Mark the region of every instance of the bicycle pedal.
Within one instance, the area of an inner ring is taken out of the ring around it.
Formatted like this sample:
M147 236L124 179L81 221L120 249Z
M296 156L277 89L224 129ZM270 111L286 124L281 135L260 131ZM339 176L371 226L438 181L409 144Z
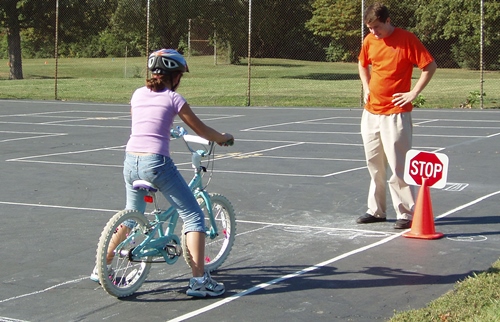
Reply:
M165 245L164 249L170 257L171 256L181 256L183 251L181 246L177 244L168 244L166 245Z

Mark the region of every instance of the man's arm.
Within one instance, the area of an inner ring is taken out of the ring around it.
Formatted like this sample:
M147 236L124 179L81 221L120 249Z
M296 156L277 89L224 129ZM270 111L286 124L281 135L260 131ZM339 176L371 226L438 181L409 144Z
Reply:
M362 66L361 62L358 62L358 65L359 75L362 83L364 96L364 102L366 103L368 99L369 92L370 92L369 88L369 84L371 76L369 66L366 67Z
M423 68L419 79L412 90L410 92L402 93L397 93L393 94L394 99L391 101L397 106L402 106L411 102L421 93L430 81L434 74L437 68L437 64L433 61Z

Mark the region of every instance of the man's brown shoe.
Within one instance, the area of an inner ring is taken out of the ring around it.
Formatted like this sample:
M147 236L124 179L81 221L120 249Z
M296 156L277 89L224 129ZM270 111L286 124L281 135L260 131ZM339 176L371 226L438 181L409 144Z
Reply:
M367 213L357 218L356 222L359 224L365 224L369 223L382 222L386 221L386 218L384 217L376 217Z
M403 219L399 219L395 221L394 229L407 229L411 228L412 222L411 220Z

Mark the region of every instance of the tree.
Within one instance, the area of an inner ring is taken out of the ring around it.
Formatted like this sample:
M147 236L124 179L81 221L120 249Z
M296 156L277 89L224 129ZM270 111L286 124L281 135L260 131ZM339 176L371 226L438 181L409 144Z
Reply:
M127 45L130 55L148 55L146 51L150 51L162 48L173 48L178 49L183 39L187 34L189 25L187 20L197 18L200 14L204 1L194 0L149 0L149 31L147 29L147 8L148 1L144 0L119 0L116 9L112 14L109 25L102 34L102 39L106 46L106 52L115 56L122 56ZM146 49L146 41L149 40L148 47ZM149 33L149 38L146 37L147 30Z
M324 56L316 38L310 31L305 28L305 23L311 15L310 0L254 0L252 4L251 39L253 57L259 57L321 60ZM241 57L246 57L248 53L248 24L249 0L210 0L200 16L204 20L212 23L216 31L218 43L225 42L230 51L230 58L232 63L237 63Z
M254 22L252 30L252 45L253 51L256 57L281 58L315 60L324 60L324 53L318 42L318 37L315 37L312 32L306 29L305 25L308 19L312 16L310 2L309 0L262 0L254 2L252 17Z
M478 69L480 61L480 0L436 0L432 1L426 0L418 0L419 5L416 11L417 23L414 30L419 33L424 41L439 45L447 44L448 55L444 56L462 68ZM500 63L498 51L500 44L500 36L498 29L500 22L500 3L496 1L484 1L484 12L485 24L484 37L485 69L500 69ZM450 61L444 60L442 55L437 54L443 66L452 67Z
M19 14L18 3L20 1L14 0L3 0L0 6L0 23L5 28L7 35L7 43L9 64L10 68L9 73L9 79L23 79L21 50L20 25L18 18Z
M117 7L119 0L59 0L59 7L58 32L59 36L58 47L59 56L74 57L103 57L107 56L106 50L100 42L100 35L109 25L110 18ZM48 36L52 45L54 43L53 33L50 26L55 26L55 16L51 15L49 23L48 21L48 28L36 28L39 33L46 33L49 29ZM45 35L38 34L36 38L41 38ZM48 0L48 2L54 2L54 0ZM55 12L53 9L48 12Z
M122 57L127 52L127 56L146 56L146 2L142 0L119 0L110 14L109 22L105 25L98 38L102 46L105 55L117 57Z
M55 24L54 14L55 10L55 0L3 0L0 3L0 22L7 32L7 40L8 56L10 68L10 79L23 79L22 60L24 44L31 38L36 39L38 43L43 43L43 39L47 39L47 31L53 31ZM46 26L43 33L37 35L37 26ZM26 34L21 43L21 36L26 30ZM52 51L54 47L52 44Z
M201 16L202 12L204 9L204 1L194 0L171 0L167 1L161 0L156 0L151 2L151 14L152 26L151 33L155 35L156 45L155 47L170 48L178 48L181 41L187 36L189 27L189 19L196 19Z
M198 18L207 22L212 25L217 35L217 42L222 43L228 48L230 63L238 63L241 57L246 57L247 53L248 27L248 0L209 0Z
M315 0L312 4L313 11L311 19L306 23L306 27L313 32L314 35L325 37L329 37L331 41L327 51L329 60L338 61L351 61L356 59L361 43L361 35L360 31L361 19L360 15L361 7L360 1L340 0Z
M359 52L361 44L361 27L362 19L361 4L362 0L355 1L347 0L314 0L312 4L313 11L311 19L306 23L306 27L316 35L330 38L331 42L329 48L327 49L330 60L341 61L355 61ZM390 9L391 22L395 25L402 28L411 28L415 25L414 13L416 6L412 1L388 0L383 2ZM365 27L364 33L365 35L369 32ZM366 7L370 4L366 2Z
M54 57L56 21L56 0L1 0L0 5L0 25L6 30L8 54L10 69L9 79L23 79L22 60L23 54L32 57ZM94 57L95 52L99 50L95 37L99 35L102 29L107 27L110 16L110 12L116 5L117 0L100 1L90 0L61 0L59 7L59 37L61 45L59 51L61 55L72 56L87 56ZM23 40L21 43L21 35Z

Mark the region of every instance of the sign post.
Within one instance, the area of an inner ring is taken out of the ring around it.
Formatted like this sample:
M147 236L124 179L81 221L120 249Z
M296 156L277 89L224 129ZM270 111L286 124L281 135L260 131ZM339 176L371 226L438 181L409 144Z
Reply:
M445 154L439 153L433 153L416 150L409 150L406 155L404 177L405 182L410 185L421 185L415 206L412 223L411 230L403 234L404 237L426 239L437 239L445 236L439 232L435 232L434 223L434 219L429 187L442 188L446 185L449 159Z

